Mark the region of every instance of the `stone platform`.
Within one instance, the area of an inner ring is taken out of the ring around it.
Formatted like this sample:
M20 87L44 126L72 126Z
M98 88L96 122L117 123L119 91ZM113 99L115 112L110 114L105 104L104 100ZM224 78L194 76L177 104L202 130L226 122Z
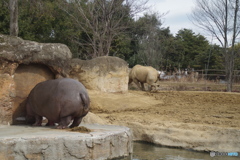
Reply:
M132 151L132 137L131 132L129 128L120 126L102 125L90 125L82 124L80 125L86 127L92 131L88 133L73 132L66 130L62 130L44 127L18 126L14 126L0 125L0 159L3 160L23 160L27 159L42 160L42 159L49 160L65 160L63 159L71 160L88 159L97 160L110 159L119 157L128 156Z

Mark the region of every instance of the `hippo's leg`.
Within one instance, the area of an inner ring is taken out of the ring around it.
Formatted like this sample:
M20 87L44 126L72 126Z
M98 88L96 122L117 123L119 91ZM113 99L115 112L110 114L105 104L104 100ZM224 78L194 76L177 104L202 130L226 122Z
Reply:
M35 121L36 121L34 116L27 115L26 118L26 123L30 125L31 123L31 125L35 123Z
M38 115L33 116L35 117L35 124L34 122L33 126L41 126L43 117Z
M47 122L46 126L55 126L55 123L52 121L48 120L48 124Z
M81 122L83 117L75 117L72 124L71 124L70 128L77 127L79 126Z
M60 121L58 127L57 125L57 129L63 129L67 128L72 119L72 116L68 116L60 118Z

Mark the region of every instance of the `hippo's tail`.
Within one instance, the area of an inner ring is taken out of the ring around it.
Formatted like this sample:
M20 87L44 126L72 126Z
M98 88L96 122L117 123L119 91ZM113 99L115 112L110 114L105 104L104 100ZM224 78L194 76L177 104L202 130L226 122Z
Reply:
M82 102L84 110L89 110L90 101L88 96L84 94L80 93L80 95Z

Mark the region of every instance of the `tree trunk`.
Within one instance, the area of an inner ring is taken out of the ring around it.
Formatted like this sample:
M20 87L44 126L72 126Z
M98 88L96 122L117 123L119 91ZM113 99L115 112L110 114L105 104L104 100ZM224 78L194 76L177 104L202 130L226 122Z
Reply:
M233 67L234 69L233 60L234 62L232 55L232 53L228 53L231 54L227 57L229 57L228 60L226 68L226 72L227 84L227 92L231 92L232 90L233 76ZM233 52L235 51L230 51Z
M234 66L235 50L235 43L237 32L236 34L237 26L238 15L239 7L239 0L235 0L235 6L234 13L233 30L232 42L231 51L229 54L229 72L228 70L229 74L227 86L227 90L228 92L232 92L233 75L234 71Z
M238 12L239 10L239 0L197 0L197 8L193 13L193 19L194 17L196 23L202 28L203 28L216 37L217 39L221 44L223 48L224 53L223 54L225 58L225 66L227 86L227 91L230 92L232 91L233 76L234 66L235 51L234 47L236 40L236 39L240 32L240 28L238 26L240 25L239 16L240 16ZM231 43L229 43L230 41L231 39Z
M18 36L18 0L9 0L10 16L10 35L14 36Z

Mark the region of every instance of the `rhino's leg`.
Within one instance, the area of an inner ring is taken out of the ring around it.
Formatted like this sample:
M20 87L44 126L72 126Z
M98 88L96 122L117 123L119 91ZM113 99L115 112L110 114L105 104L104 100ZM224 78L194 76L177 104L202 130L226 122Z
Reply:
M150 91L155 92L158 90L159 90L160 85L156 83L153 83L150 88Z
M133 78L133 82L137 85L139 89L142 89L140 85L138 80L134 79Z
M150 88L149 91L156 91L157 89L156 85L152 84L151 86L150 84Z
M67 116L65 117L61 117L60 119L59 126L58 124L57 129L62 129L67 128L72 119L72 116Z
M144 83L139 82L141 83L141 87L142 91L145 91Z
M133 80L131 79L130 78L128 84L131 84Z
M146 85L148 86L148 91L151 91L152 89L152 85L148 85L150 84Z
M70 127L71 128L79 126L81 122L83 117L75 117L73 122Z
M42 118L44 117L37 115L33 116L35 117L35 124L34 122L33 126L41 126L42 122Z

